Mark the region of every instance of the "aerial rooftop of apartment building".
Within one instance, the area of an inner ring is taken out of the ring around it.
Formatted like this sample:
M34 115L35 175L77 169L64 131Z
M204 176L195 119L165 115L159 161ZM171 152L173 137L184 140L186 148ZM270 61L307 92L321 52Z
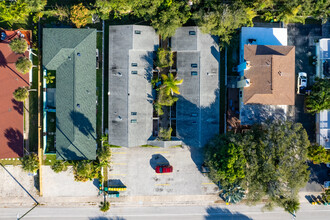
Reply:
M155 144L155 128L158 132L158 119L153 116L153 93L150 81L153 73L155 52L159 46L159 37L152 27L135 25L124 25L120 26L110 26L109 31L109 138L110 144L128 147L150 144ZM202 34L197 27L184 27L178 29L170 41L171 50L175 53L176 65L176 71L179 78L185 80L180 87L179 101L171 108L171 122L174 132L173 140L179 140L190 146L203 146L209 138L219 131L219 49L214 38L210 35Z
M240 88L240 119L242 125L250 125L263 122L269 119L278 119L282 120L286 119L287 106L295 104L295 46L287 46L287 29L283 28L251 28L243 27L241 35L240 61L245 64L245 68L240 71L241 80L237 83L237 87Z
M83 160L81 159L95 160L96 156L96 55L96 29L76 29L54 28L45 28L43 31L43 66L48 70L56 70L56 158L62 160Z

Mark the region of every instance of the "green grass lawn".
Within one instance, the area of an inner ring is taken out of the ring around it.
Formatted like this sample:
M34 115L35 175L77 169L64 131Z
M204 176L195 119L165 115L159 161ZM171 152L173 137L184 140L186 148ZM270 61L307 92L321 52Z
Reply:
M43 165L52 165L56 160L56 155L54 154L47 154L46 157L43 162Z
M31 91L29 95L29 150L32 152L37 152L38 144L38 95L36 91ZM33 67L32 72L32 78L33 78L32 82L31 89L35 89L37 88L38 78L38 69ZM34 65L38 65L38 58L34 56L33 57L33 63Z
M0 164L5 165L3 166L8 165L12 165L16 166L17 165L21 165L21 161L19 159L18 161L16 157L15 160L11 159L11 160L0 159Z

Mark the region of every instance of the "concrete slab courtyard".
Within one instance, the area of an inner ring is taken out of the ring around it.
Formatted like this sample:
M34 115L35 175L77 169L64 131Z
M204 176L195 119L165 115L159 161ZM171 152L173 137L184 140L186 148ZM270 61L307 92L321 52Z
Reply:
M24 198L26 198L30 197L29 194L34 197L38 196L37 195L37 191L35 187L35 183L34 178L33 176L28 175L28 173L23 171L21 167L22 166L16 166L9 165L5 166L0 166L0 200L5 200L9 203L11 199Z
M133 148L112 148L112 156L109 175L109 182L111 186L116 186L125 185L127 188L126 192L121 192L121 196L150 196L185 195L216 195L218 191L218 187L199 171L199 167L203 163L201 155L201 149L194 147L192 151L187 147L151 148L153 147L135 147ZM157 164L165 164L168 163L173 166L173 172L171 173L158 174L154 171Z
M98 196L98 180L92 181L82 182L78 182L74 181L74 177L72 167L68 167L67 171L56 173L52 170L50 166L43 166L42 170L43 182L43 193L44 197L83 197Z

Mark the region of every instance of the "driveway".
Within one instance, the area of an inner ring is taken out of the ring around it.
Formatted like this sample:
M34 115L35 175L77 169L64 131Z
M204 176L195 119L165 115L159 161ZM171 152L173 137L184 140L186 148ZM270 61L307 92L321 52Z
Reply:
M322 185L323 186L325 181L330 181L328 174L330 168L326 167L326 165L324 164L314 164L310 162L309 163L309 168L311 175L310 173L310 178L306 186L300 191L305 192L321 192L323 189Z
M6 201L10 203L10 200L18 199L23 197L26 198L30 197L30 195L34 197L35 199L37 196L37 191L34 185L35 181L33 176L29 176L28 173L23 171L21 167L22 166L16 166L8 165L4 167L0 166L0 201Z
M316 49L314 41L315 39L319 39L322 35L322 26L319 24L290 24L287 26L288 32L288 45L292 45L295 46L295 64L296 80L297 78L298 72L306 72L308 79L308 86L310 87L314 80L316 72L315 66L312 64L313 56L315 56L315 51ZM311 141L315 142L315 116L311 114L304 112L304 103L305 95L296 95L295 102L295 108L291 110L293 111L293 120L302 124L306 130L308 134Z
M112 148L112 161L109 175L110 181L110 185L125 185L128 190L120 195L129 196L184 195L209 195L216 194L218 190L217 186L212 183L207 177L203 176L196 165L197 164L202 164L201 150L197 149L192 150L192 153L187 147L163 148L149 148L137 147L133 148ZM173 173L158 174L154 171L157 164L162 164L167 163L173 165Z

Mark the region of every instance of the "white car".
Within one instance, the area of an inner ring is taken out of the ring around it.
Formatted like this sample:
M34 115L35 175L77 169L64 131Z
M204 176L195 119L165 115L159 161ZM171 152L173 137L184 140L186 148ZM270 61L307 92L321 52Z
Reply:
M297 93L300 94L304 94L307 87L307 73L303 72L299 72L298 75L298 80L297 84L298 88Z

